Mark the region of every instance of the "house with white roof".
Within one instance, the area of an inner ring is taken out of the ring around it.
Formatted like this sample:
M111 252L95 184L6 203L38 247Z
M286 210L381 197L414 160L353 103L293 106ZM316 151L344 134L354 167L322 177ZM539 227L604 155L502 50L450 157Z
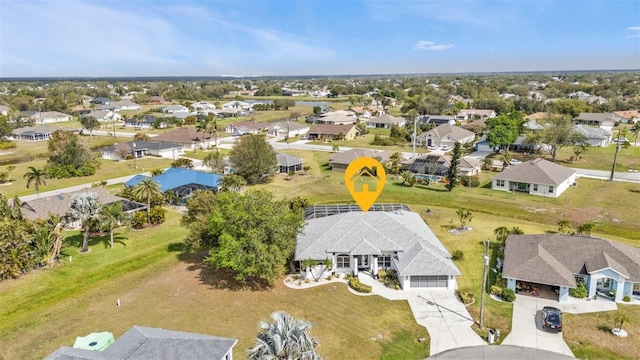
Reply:
M251 109L252 105L246 102L242 101L231 101L221 105L222 110L223 109L236 109L246 110L244 111Z
M338 205L330 206L338 210L333 211L326 206L305 208L307 220L303 232L298 236L294 259L298 263L310 259L320 262L329 259L333 262L330 272L343 273L350 273L357 277L361 271L375 277L380 269L393 269L397 271L398 280L404 290L422 288L445 289L457 289L456 276L462 274L451 259L451 255L420 216L404 205L394 204L376 204L367 212L362 212L358 206L352 208L348 205ZM301 275L307 276L307 269L301 268ZM317 272L320 265L308 271ZM388 212L383 209L388 205Z
M457 142L463 144L471 142L475 139L475 133L471 131L447 123L438 126L416 137L416 143L421 146L441 146L445 145L452 146Z
M578 124L573 127L574 132L584 135L586 138L587 143L591 146L599 147L606 146L610 143L612 138L612 134L607 128L595 127L590 126L582 124Z
M464 121L476 119L485 119L492 118L498 116L494 110L486 109L463 109L459 111L455 119L459 121Z
M191 108L195 111L208 111L215 110L216 106L215 105L205 101L200 101L192 104L191 103Z
M406 123L406 119L402 117L398 117L387 114L384 114L379 116L372 118L366 121L366 127L373 128L390 128L393 126L404 127Z
M188 113L189 109L183 105L173 104L174 105L169 105L162 108L162 112L170 114L181 113Z
M47 111L45 112L37 112L31 117L35 119L35 122L39 124L43 124L72 121L72 117L71 115L55 111Z

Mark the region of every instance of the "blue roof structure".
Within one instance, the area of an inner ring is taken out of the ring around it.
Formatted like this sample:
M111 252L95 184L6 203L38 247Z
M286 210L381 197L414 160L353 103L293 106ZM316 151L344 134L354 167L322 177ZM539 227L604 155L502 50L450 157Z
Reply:
M169 168L164 173L151 178L160 185L162 191L171 190L188 185L199 185L199 187L208 188L218 188L222 177L222 175L212 173L196 171L195 170L179 168ZM132 187L136 185L144 179L149 177L142 175L137 175L125 183L125 186Z

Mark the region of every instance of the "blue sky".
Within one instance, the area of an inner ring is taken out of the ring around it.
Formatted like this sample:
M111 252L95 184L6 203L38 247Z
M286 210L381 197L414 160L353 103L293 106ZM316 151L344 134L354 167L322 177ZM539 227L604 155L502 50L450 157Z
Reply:
M376 1L337 0L261 1L149 1L133 0L85 1L63 0L40 1L28 0L1 0L0 5L0 77L85 76L164 76L381 74L614 69L640 69L640 1L609 0L605 1L540 0L484 1Z

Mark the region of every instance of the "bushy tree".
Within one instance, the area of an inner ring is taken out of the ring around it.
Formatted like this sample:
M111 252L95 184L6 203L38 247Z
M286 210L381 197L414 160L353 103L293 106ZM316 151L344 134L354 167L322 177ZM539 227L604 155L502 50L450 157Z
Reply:
M269 181L274 174L277 166L277 160L276 153L272 146L265 141L262 135L245 135L239 139L233 147L229 155L230 160L234 165L236 169L236 173L241 176L250 184L263 183Z
M527 142L531 144L541 144L543 150L551 155L554 162L556 161L557 152L563 147L586 143L586 137L583 135L574 131L572 123L570 118L566 116L552 115L547 118L543 124L543 128L534 132L529 133L527 137Z
M80 139L78 135L67 131L58 130L51 134L48 147L50 153L46 170L51 177L62 178L93 175L100 164L100 159L98 154L94 154Z
M454 148L452 152L452 156L449 169L448 168L447 179L448 181L446 185L447 190L450 191L457 185L458 177L458 166L460 161L461 153L461 146L460 142L455 142Z
M193 169L194 165L192 159L186 158L180 158L171 163L171 167L189 169Z
M247 184L243 177L234 174L230 174L224 176L221 181L220 185L221 187L221 191L234 191L238 192L244 188Z
M91 116L87 117L83 117L79 120L84 129L87 129L91 137L92 135L93 130L99 129L101 125L100 122L94 117Z
M303 223L303 217L301 213L290 210L288 202L284 200L274 200L272 193L262 190L250 190L242 194L234 192L224 192L217 195L214 200L213 213L209 215L207 233L212 239L212 248L206 260L218 268L225 268L233 272L237 280L242 281L252 278L260 279L265 281L272 287L275 280L285 269L286 262L294 250L296 238L301 230Z

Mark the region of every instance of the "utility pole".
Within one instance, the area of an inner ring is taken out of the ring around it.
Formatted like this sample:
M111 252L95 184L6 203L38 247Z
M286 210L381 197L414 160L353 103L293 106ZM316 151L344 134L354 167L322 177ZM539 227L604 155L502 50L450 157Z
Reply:
M134 169L138 168L136 166L136 145L133 138L132 139L132 145L133 163Z
M487 275L487 271L489 263L489 257L488 252L490 240L488 238L485 242L485 253L483 259L484 263L483 272L483 279L481 297L480 321L479 325L482 330L484 327L484 313L485 297L486 287Z
M608 180L613 181L614 181L614 177L616 164L617 160L617 155L620 148L620 142L621 130L619 130L619 131L616 142L616 149L615 149L613 165L611 170L610 179Z
M417 115L413 114L412 114L414 118L414 122L413 141L413 153L412 158L415 159L416 155L416 144L417 138L416 140L417 134Z

